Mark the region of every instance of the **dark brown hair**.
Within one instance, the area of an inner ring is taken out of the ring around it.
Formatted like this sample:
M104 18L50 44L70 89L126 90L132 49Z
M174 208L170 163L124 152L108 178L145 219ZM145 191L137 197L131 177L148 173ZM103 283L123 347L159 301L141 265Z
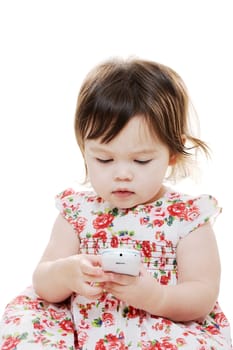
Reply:
M190 160L193 160L195 152L201 149L207 156L209 155L206 143L193 135L190 129L189 122L190 102L186 87L180 76L172 69L164 65L154 62L133 58L125 60L117 58L102 63L97 66L88 74L81 87L78 98L75 116L75 135L82 154L84 153L84 143L86 139L100 139L102 143L108 143L118 134L135 115L141 115L146 121L151 131L156 133L162 142L168 146L171 154L176 156L176 162L172 168L170 174L170 178L177 181L179 177L184 177L190 174Z

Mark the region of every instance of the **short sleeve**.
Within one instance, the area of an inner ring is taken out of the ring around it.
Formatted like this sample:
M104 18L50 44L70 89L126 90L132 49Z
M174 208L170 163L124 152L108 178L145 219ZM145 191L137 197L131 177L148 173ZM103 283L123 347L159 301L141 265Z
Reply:
M77 192L71 188L69 188L64 191L59 193L55 198L55 203L56 207L60 212L61 215L73 226L74 230L78 233L78 224L80 212L81 203L82 203L84 196L84 192Z
M208 222L214 224L216 217L222 212L222 208L218 204L218 202L215 197L210 195L204 194L200 196L189 200L188 201L189 205L187 208L187 214L188 212L187 219L183 223L183 228L179 234L181 239L196 229L200 227Z

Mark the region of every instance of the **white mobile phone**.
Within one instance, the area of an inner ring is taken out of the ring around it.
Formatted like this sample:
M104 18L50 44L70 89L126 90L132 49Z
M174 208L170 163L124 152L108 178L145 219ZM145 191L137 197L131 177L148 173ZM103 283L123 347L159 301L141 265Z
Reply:
M140 252L134 249L122 248L105 248L107 249L103 249L101 253L102 257L102 267L104 271L109 272L113 272L117 273L130 275L134 276L138 276L139 275L140 267Z

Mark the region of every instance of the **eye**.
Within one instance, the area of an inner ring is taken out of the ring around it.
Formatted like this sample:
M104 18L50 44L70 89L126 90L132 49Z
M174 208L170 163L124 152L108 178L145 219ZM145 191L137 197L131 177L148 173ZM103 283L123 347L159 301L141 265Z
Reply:
M151 159L147 160L135 160L133 161L139 164L147 164L152 161L151 160Z
M112 159L104 159L96 158L97 161L101 163L105 163L103 164L108 163L114 160Z

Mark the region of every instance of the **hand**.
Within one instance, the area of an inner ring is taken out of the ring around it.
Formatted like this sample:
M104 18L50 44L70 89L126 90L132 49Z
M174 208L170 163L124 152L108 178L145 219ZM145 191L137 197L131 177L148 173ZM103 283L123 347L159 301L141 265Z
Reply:
M90 299L96 299L100 298L103 292L103 284L108 278L101 268L101 257L97 255L82 254L78 254L67 258L68 262L65 280L66 284L71 291L86 297Z
M108 273L109 277L109 281L104 283L104 289L119 299L134 307L139 309L146 310L150 307L150 297L152 293L156 292L156 287L160 287L157 282L150 273L148 273L142 265L140 272L140 276L136 277L120 274L112 273ZM160 294L158 290L158 295Z

